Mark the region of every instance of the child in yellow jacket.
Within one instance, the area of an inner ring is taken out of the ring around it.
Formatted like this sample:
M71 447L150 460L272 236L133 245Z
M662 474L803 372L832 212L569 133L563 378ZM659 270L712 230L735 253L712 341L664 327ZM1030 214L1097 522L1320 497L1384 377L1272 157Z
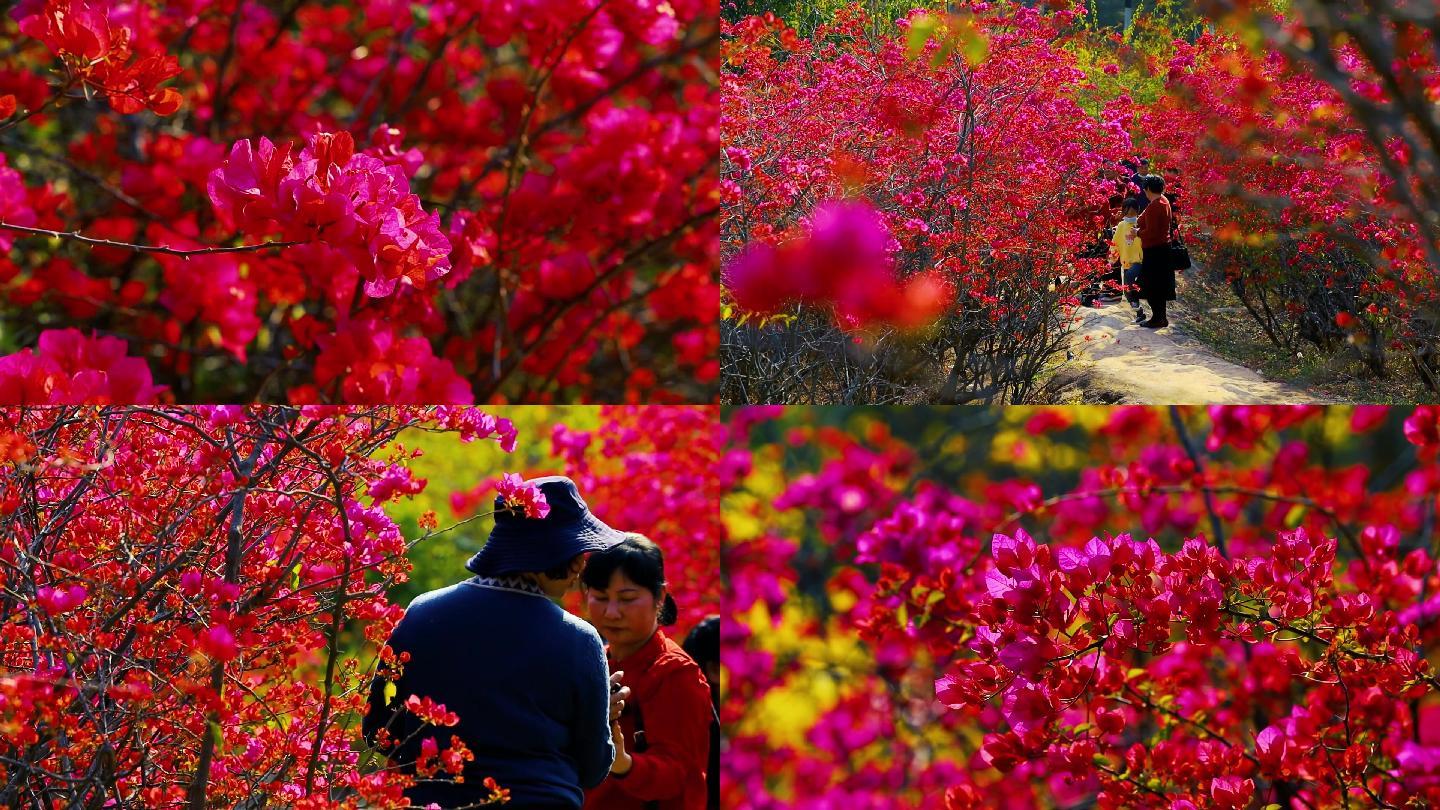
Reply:
M1122 211L1123 218L1117 225L1115 229L1110 252L1110 261L1120 261L1122 279L1125 286L1125 296L1135 310L1137 323L1145 321L1147 317L1141 307L1138 291L1138 282L1143 259L1142 246L1137 233L1138 206L1133 199L1127 199L1124 203Z

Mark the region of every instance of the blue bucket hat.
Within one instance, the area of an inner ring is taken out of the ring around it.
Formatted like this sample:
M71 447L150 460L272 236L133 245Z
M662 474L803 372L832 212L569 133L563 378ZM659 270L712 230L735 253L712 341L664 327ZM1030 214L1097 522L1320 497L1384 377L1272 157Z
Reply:
M466 564L467 569L478 575L491 576L520 572L542 572L565 564L579 554L604 550L618 544L626 536L593 516L572 480L563 476L549 476L527 480L527 484L537 486L544 496L550 512L543 519L530 518L515 510L507 508L502 496L495 499L495 523L486 543Z

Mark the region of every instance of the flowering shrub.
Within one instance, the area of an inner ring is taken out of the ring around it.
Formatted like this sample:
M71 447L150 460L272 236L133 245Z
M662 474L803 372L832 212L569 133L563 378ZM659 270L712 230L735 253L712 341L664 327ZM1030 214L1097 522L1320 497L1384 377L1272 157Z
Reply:
M409 471L410 455L392 442L407 427L454 434L462 441L492 440L507 452L515 448L515 429L507 420L474 410L449 408L301 409L222 407L158 408L110 407L0 409L4 472L0 482L0 707L0 803L44 802L72 806L112 800L133 807L230 805L260 800L292 807L405 807L402 791L416 779L386 768L370 749L355 748L370 670L357 651L362 643L382 644L404 611L385 596L411 569L405 553L437 528L432 521L421 538L405 538L383 509L388 501L425 488ZM457 742L435 747L420 776L460 772L471 753ZM395 695L424 722L444 728L459 718L424 696ZM506 788L489 783L498 801Z
M727 706L727 807L1071 807L1403 807L1440 802L1440 684L1434 673L1437 565L1430 543L1440 476L1436 408L1214 407L1207 409L1108 408L947 412L739 411L732 414L724 502L729 619L724 659L733 699Z
M716 473L723 438L717 408L686 406L607 406L599 409L599 423L593 430L580 430L562 422L551 427L549 457L525 472L530 477L558 472L571 476L590 509L604 522L622 531L640 532L654 541L665 553L667 584L679 607L679 624L667 633L679 641L700 618L720 612L718 504L721 478ZM516 483L505 478L484 481L451 496L451 507L461 520L489 507L492 498ZM568 606L584 616L581 603L573 599Z
M728 304L723 358L727 371L726 401L887 401L918 389L942 401L1023 399L1030 394L1035 370L1061 347L1068 305L1104 262L1082 258L1104 227L1105 203L1115 189L1107 174L1130 149L1126 102L1117 102L1100 117L1089 115L1065 88L1085 80L1074 55L1057 44L1076 21L1075 13L974 3L945 18L916 12L876 35L866 14L851 8L803 38L772 16L746 18L725 28L725 146L722 161L725 210L721 233ZM808 248L828 260L808 262L794 240L809 227L812 240L850 245L851 261L836 261L822 248ZM860 200L872 207L884 228L856 215L840 221L832 200ZM892 314L896 286L903 282L920 299ZM803 392L785 387L788 379L818 380L817 388ZM885 326L930 327L919 335L895 336ZM823 234L845 228L849 242Z
M719 297L714 246L719 107L711 60L718 40L715 8L697 0L558 3L500 8L472 2L400 4L363 0L332 6L304 2L118 3L107 0L23 0L0 23L9 47L0 60L0 297L12 314L1 351L14 355L39 345L46 333L71 329L122 339L125 359L144 362L155 386L149 400L410 403L529 400L709 401L718 373L713 327ZM26 390L45 387L38 370Z
M1309 345L1332 354L1344 351L1364 362L1373 376L1392 373L1394 357L1410 360L1421 381L1436 391L1434 356L1436 349L1435 295L1427 237L1403 205L1403 151L1397 139L1382 149L1368 141L1364 116L1314 68L1286 59L1282 52L1253 53L1241 40L1250 29L1238 25L1172 45L1169 59L1151 62L1155 72L1166 77L1166 93L1143 113L1149 121L1164 121L1166 125L1147 127L1143 145L1185 181L1184 211L1191 219L1202 262L1229 285L1271 340L1292 353ZM1382 79L1362 69L1357 45L1339 48L1338 60L1376 85ZM1429 46L1418 46L1414 58L1425 61Z

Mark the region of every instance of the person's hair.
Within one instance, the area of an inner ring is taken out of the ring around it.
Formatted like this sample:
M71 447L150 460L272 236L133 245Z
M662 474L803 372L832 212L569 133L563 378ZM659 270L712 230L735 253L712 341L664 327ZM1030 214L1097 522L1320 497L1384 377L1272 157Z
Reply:
M546 570L542 572L544 576L557 580L566 579L569 575L569 570L576 557L572 557L564 563ZM576 555L577 557L583 555Z
M1138 213L1139 209L1139 205L1137 201L1132 198L1124 201L1122 209L1122 213L1125 211L1135 211Z
M720 616L712 614L706 617L688 633L682 645L686 653L702 667L712 663L718 665L720 661Z
M591 554L581 575L581 582L588 589L603 590L608 587L615 570L622 571L628 579L648 590L659 600L661 591L666 585L663 553L660 547L643 535L636 533L627 533L623 540L611 548ZM678 620L678 609L674 600L667 590L659 615L658 623L663 626L673 625Z
M1149 175L1145 180L1144 189L1159 194L1163 192L1165 188L1164 178L1159 175Z

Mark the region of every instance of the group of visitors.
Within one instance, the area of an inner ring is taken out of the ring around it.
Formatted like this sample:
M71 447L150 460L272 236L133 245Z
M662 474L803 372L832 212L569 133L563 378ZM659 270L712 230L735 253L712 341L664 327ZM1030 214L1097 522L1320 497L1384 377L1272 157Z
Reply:
M1178 232L1173 193L1167 192L1164 177L1141 170L1148 165L1145 161L1128 161L1123 164L1132 174L1126 179L1122 179L1128 193L1116 195L1111 201L1111 219L1117 219L1102 235L1108 242L1108 260L1112 268L1097 289L1091 291L1082 302L1086 307L1117 302L1122 295L1132 306L1137 324L1147 328L1158 329L1168 326L1167 303L1176 299L1176 269L1183 269L1176 260ZM1150 313L1145 312L1142 301L1149 303Z
M497 497L494 527L485 545L465 564L474 577L414 599L388 641L398 662L376 675L363 725L364 736L398 768L418 778L406 796L412 806L450 808L477 806L488 797L487 776L509 793L508 807L550 810L700 810L718 806L718 691L711 689L719 668L718 618L706 617L681 647L660 629L678 621L678 607L666 587L663 550L642 535L617 531L592 515L571 479L555 476L529 481L543 493L549 512L535 518ZM423 763L450 746L452 734L474 755L458 779ZM460 717L457 725L435 726L406 707L411 695L440 704ZM564 610L557 602L578 586L585 619Z

